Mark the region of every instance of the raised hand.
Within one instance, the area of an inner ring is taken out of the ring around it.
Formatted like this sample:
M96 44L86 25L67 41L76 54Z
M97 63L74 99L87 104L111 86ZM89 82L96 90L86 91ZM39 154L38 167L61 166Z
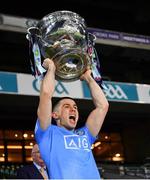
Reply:
M50 59L48 58L46 58L43 62L42 66L47 70L49 69L55 71L56 69L54 62Z
M87 67L87 69L80 77L81 82L83 80L88 80L90 78L91 80L92 75L91 77L91 72L92 72L90 68L91 67Z

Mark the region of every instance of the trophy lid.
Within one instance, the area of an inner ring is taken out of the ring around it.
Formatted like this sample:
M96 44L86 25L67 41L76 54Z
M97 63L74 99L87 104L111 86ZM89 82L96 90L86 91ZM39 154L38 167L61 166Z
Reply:
M61 10L63 11L56 11L49 14L45 16L38 22L37 26L41 32L42 35L49 35L47 34L52 33L58 31L59 28L64 28L68 31L72 32L72 33L76 31L80 32L81 34L85 34L86 32L85 33L86 28L86 24L84 18L83 18L78 14L74 12L65 10Z

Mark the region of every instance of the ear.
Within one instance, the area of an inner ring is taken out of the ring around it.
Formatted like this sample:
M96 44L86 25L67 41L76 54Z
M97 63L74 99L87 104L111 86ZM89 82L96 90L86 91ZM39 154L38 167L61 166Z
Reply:
M52 117L55 122L57 125L58 127L60 125L60 121L59 117L58 112L52 112Z
M54 119L58 119L59 117L57 112L52 112L52 116Z

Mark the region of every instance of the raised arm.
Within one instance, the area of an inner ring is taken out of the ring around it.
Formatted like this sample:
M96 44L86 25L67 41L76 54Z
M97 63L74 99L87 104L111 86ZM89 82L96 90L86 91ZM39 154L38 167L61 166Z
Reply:
M89 87L91 94L93 102L95 106L95 108L89 115L87 119L86 124L88 128L92 134L93 136L97 136L100 130L104 120L107 112L108 110L109 105L107 100L102 90L98 84L96 82L91 75L91 70L87 70L81 77L81 80L85 80L87 83Z
M42 81L40 89L40 97L39 104L37 112L40 123L40 125L43 130L47 128L51 123L52 105L52 97L54 93L55 87L55 69L56 69L54 64L52 60L48 59L45 59L43 63L43 67L48 70L47 71L46 74L43 80Z

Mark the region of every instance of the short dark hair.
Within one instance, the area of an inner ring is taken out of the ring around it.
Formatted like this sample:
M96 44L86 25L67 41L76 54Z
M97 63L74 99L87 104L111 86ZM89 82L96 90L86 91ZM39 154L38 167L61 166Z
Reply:
M63 97L60 97L54 104L52 109L54 110L54 109L59 103L61 101L64 99L70 99L74 101L75 101L74 98L67 96Z

